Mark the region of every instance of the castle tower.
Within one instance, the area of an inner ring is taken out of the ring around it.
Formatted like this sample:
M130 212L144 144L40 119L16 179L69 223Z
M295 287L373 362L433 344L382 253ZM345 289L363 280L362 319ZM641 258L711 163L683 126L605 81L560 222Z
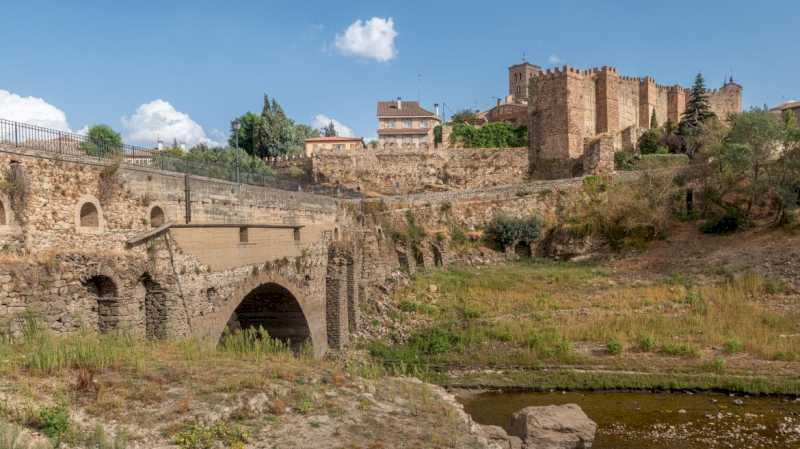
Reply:
M619 109L619 84L620 78L615 68L604 66L597 72L597 79L595 84L596 134L607 133L609 132L614 133L619 131L620 125L619 118L620 114Z
M657 87L654 79L650 76L641 79L639 87L639 126L642 128L649 128L653 125L650 122L653 110L655 110L658 97Z
M526 103L528 98L528 83L534 74L541 72L541 67L526 62L520 63L522 64L513 65L508 68L509 76L509 95L511 95L514 103Z
M678 124L685 110L686 104L686 90L680 86L676 85L669 88L667 94L667 119L675 125Z

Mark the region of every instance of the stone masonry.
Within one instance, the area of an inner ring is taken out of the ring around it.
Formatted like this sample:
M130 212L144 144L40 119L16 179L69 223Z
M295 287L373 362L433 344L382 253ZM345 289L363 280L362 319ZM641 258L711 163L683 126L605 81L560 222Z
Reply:
M631 147L642 131L650 127L650 120L653 112L660 125L669 120L676 124L685 109L688 90L680 86L665 86L657 84L652 77L629 77L619 75L612 66L585 70L565 66L557 69L536 72L530 77L528 90L529 130L529 166L532 177L538 179L555 179L592 173L583 171L583 157L588 146L601 134L610 137L614 143L609 148L616 150ZM712 110L724 120L729 114L741 112L741 86L730 80L718 90L708 91Z

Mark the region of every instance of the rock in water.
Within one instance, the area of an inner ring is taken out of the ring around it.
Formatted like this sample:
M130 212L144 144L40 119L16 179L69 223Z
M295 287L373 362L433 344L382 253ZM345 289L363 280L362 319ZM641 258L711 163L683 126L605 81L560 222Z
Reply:
M564 405L536 406L527 407L515 413L511 419L510 433L522 439L527 449L588 449L592 447L597 426L576 404L568 404Z

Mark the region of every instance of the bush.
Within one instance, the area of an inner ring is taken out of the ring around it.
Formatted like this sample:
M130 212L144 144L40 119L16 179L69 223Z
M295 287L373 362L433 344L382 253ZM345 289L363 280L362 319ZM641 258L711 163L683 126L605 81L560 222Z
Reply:
M520 147L528 145L528 137L527 128L523 126L518 127L508 123L500 122L490 123L479 128L465 123L458 123L454 124L450 136L450 143L454 143L461 142L465 148L493 148Z
M497 248L504 250L509 247L518 243L523 243L530 244L538 239L541 231L542 221L538 216L533 216L526 218L516 218L503 215L498 215L488 224L483 237Z
M715 215L705 221L700 227L701 232L709 234L724 234L734 232L746 226L747 220L745 215L746 214L735 209L732 209L720 215Z
M691 345L684 343L668 343L661 346L661 353L671 356L675 356L691 358L698 357L699 355L699 350L695 347Z
M615 168L617 170L626 171L630 171L636 169L636 163L639 159L638 155L628 151L619 151L614 154Z
M656 346L656 342L655 338L651 335L641 335L638 340L638 347L640 351L645 352L650 352L654 350Z
M729 340L725 342L723 348L725 353L730 354L735 354L743 351L744 347L743 343L739 340L734 338Z
M36 427L45 435L52 440L56 441L60 441L63 437L67 435L70 430L69 412L65 405L61 404L53 407L47 407L40 410L37 417Z
M657 153L661 145L662 133L660 129L647 129L639 138L637 143L637 147L641 155Z
M621 342L616 339L612 339L607 342L606 348L610 355L617 355L621 354L623 350L623 346Z

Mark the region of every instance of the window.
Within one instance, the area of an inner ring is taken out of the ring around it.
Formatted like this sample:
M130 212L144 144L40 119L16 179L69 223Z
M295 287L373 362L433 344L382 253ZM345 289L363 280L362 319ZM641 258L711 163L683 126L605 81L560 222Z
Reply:
M80 211L80 226L85 227L99 227L99 216L97 208L91 202L87 202L82 205Z
M404 128L408 129L412 128L412 120L408 119L407 119L403 121L403 124Z
M385 124L386 128L395 128L395 124L394 120L388 120L390 121L386 121Z
M150 217L150 221L151 227L158 227L163 225L165 221L165 218L163 210L160 207L156 206L151 209Z
M420 123L420 127L423 128L427 128L428 126L428 120L421 120Z
M246 227L240 227L239 230L239 242L242 243L248 243L249 239L248 232L248 228Z
M340 150L344 149L344 148L343 144L334 144L334 149L336 150Z

